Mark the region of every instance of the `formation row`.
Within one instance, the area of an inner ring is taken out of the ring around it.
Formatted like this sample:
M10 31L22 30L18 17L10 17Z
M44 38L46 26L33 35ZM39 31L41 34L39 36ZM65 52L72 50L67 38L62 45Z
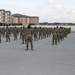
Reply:
M58 45L56 44L61 43L59 42L65 40L63 39L67 37L67 35L71 33L71 28L66 28L62 27L58 28L60 27L50 28L40 28L42 27L37 28L35 27L33 28L29 25L27 28L23 27L17 28L16 25L13 29L12 26L10 29L8 26L5 28L0 28L0 42L1 44L1 39L5 37L6 37L6 42L10 42L10 38L13 34L14 40L13 38L14 42L16 39L17 41L18 35L21 41L22 40L21 44L22 42L22 44L26 44L26 50L28 50L29 46L29 42L31 46L31 50L33 50L33 41L36 41L41 40L48 37L52 37L52 45Z

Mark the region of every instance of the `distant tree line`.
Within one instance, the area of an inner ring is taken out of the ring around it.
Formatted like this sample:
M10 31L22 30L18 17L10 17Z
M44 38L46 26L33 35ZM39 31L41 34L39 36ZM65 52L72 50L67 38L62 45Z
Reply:
M52 23L44 22L42 23L38 23L41 25L66 25L75 26L75 23L64 23L56 22Z

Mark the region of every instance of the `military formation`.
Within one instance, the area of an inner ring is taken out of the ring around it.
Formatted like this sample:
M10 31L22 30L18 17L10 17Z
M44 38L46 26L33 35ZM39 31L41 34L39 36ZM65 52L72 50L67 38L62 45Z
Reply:
M0 28L0 43L3 43L1 42L2 38L6 37L4 38L6 38L6 42L10 42L11 41L11 37L13 37L13 40L16 41L18 40L18 36L20 40L22 40L21 44L22 42L22 44L26 44L26 49L24 50L29 50L29 43L32 51L33 51L33 41L36 41L44 39L50 37L52 37L52 45L56 45L62 41L65 39L63 38L66 38L68 34L72 33L71 32L71 28L57 27L59 26L52 28L46 28L38 27L40 28L35 27L31 27L31 25L28 25L28 27L24 27L24 26L19 28L19 27L14 26L16 27L11 27L5 26L7 27Z
M67 35L71 33L71 28L67 28L61 27L60 28L56 27L57 28L53 28L52 33L52 45L57 45L57 44L61 42L59 41L63 41L65 37L66 39Z

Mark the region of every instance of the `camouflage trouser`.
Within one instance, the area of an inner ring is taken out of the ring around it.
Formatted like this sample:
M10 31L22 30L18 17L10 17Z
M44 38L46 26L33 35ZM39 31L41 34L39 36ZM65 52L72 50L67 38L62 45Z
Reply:
M20 33L20 40L22 37L22 33Z
M37 35L34 35L34 41L36 41L37 40L38 42L38 39Z
M57 38L56 37L52 37L52 45L55 45L53 44L57 45Z
M42 39L42 34L39 34L39 39Z
M59 44L60 42L60 36L58 34L57 41Z
M22 36L22 44L26 43L26 37L24 36Z
M31 50L33 50L33 43L32 38L27 38L26 43L26 50L28 50L29 44L30 42L31 46Z
M61 42L62 40L63 42L63 38L64 39L62 35L60 37Z
M4 39L5 36L5 33L2 33Z
M6 42L8 42L9 41L10 43L10 36L8 35L6 35Z
M17 40L17 34L14 34L14 40Z

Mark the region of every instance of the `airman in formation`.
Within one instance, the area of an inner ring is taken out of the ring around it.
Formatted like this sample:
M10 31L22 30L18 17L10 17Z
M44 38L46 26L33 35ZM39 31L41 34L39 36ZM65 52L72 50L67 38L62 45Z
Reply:
M26 30L26 50L28 50L29 46L29 42L31 46L31 50L33 50L33 30L29 24Z
M15 25L15 29L14 27L13 32L14 40L17 40L18 32L18 30Z
M33 30L34 37L34 41L38 41L38 30L35 26Z
M6 32L6 42L10 42L10 33L8 29Z
M20 40L22 37L22 44L26 44L26 31L25 27L23 27L20 35Z

